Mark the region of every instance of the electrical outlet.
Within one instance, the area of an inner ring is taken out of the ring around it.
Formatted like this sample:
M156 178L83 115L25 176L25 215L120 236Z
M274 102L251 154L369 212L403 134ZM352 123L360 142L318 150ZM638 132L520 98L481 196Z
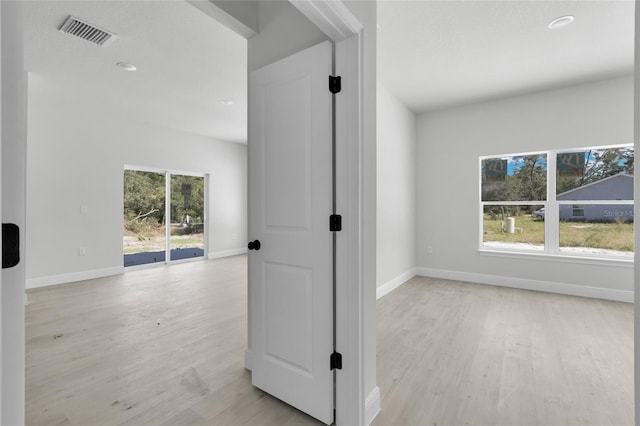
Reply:
M87 214L88 210L88 206L84 204L81 204L80 207L80 213L83 214Z
M433 248L432 246L428 246L427 249L427 254L433 254Z
M79 247L78 250L78 256L85 256L86 254L86 248L84 247Z

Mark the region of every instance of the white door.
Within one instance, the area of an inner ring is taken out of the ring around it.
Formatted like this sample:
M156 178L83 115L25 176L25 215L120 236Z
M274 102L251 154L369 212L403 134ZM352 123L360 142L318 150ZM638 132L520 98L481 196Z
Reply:
M260 241L260 248L249 252L249 276L252 366L252 383L261 389L328 424L333 423L333 374L330 368L330 356L333 351L333 291L332 234L329 229L329 220L332 210L332 107L328 81L332 66L331 43L325 42L250 73L249 82L249 239Z

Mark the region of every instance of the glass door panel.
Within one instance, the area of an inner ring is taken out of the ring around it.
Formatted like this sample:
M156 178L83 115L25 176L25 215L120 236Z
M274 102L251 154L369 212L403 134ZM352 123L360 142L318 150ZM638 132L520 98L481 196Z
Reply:
M165 174L151 172L131 170L124 170L124 220L123 241L124 267L161 262L165 262L166 244L165 211L165 195L166 179Z
M204 214L204 177L172 174L170 178L171 203L170 208L171 222L170 233L170 260L178 260L204 256L205 246L204 231L205 233Z

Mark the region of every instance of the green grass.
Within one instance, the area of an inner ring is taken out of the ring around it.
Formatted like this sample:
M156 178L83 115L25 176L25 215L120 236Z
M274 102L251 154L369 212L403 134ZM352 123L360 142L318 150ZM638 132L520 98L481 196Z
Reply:
M133 254L137 253L161 251L165 250L165 230L164 226L155 226L135 231L125 228L123 242L123 250L124 254ZM185 234L183 228L177 225L172 225L170 244L171 249L178 249L191 248L195 247L204 249L204 236L202 232Z
M156 237L145 240L141 240L133 241L125 239L123 247L124 254L132 254L136 253L162 251L165 250L165 241L164 237ZM194 234L188 238L181 237L177 238L172 237L170 243L171 249L198 248L204 249L204 245L203 234Z
M560 247L584 247L629 252L633 252L634 245L633 223L620 222L602 223L572 222L560 222ZM522 228L522 233L509 234L501 232L501 220L494 220L485 214L484 221L484 242L491 242L520 243L538 245L544 245L544 221L525 215L515 217L515 228Z
M633 252L634 248L634 244L633 223L598 223L560 222L560 247L583 247L596 248L628 252Z
M174 249L191 248L195 247L204 249L204 236L201 232L200 234L192 234L185 236L178 236L172 235L170 239L171 248Z
M522 233L518 232L511 234L501 232L501 225L502 221L500 219L494 220L489 217L489 215L485 215L484 222L484 242L489 242L494 241L510 243L523 243L537 245L544 245L544 221L530 217L532 216L524 215L515 217L515 228L522 228ZM506 218L504 221L506 225Z
M124 246L123 250L124 254L132 254L148 252L154 252L161 251L165 250L164 242L160 244L152 240L149 244L141 244L134 247Z

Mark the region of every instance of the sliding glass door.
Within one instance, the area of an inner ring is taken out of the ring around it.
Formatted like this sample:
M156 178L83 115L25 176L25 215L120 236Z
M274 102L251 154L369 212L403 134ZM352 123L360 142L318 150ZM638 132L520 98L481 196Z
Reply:
M123 254L125 267L198 258L203 258L205 253L206 181L205 176L167 172L145 171L127 167L124 172L124 207Z
M124 222L123 239L124 267L161 262L165 262L166 256L165 198L166 176L162 173L134 170L124 170Z
M170 233L170 260L177 260L204 256L205 243L204 236L204 209L205 205L204 188L205 181L204 177L173 174L170 179L171 202L170 211L171 222Z

